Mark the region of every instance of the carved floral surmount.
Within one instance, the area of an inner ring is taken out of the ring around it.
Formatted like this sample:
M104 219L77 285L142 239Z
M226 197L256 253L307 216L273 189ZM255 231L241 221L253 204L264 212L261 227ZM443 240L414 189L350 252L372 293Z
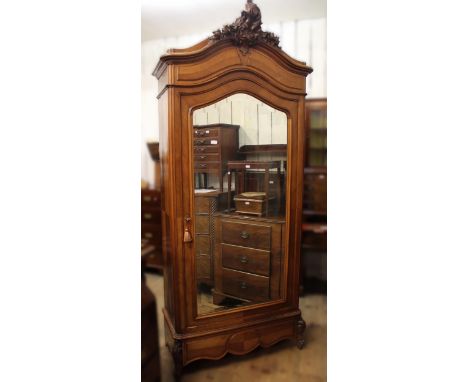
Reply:
M227 39L231 40L233 44L239 47L243 53L247 53L250 47L254 46L260 42L279 48L279 37L271 32L266 32L262 30L261 25L262 25L260 8L251 0L247 0L244 11L242 11L241 15L234 23L226 25L222 28L214 31L210 39L214 41L218 41Z

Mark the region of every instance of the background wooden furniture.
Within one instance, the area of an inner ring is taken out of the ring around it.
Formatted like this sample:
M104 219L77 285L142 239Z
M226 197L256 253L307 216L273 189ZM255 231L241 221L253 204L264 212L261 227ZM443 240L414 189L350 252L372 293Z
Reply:
M141 234L142 240L146 240L150 244L154 246L154 251L148 256L147 263L147 269L163 270L162 242L161 233L161 211L160 206L161 196L159 191L148 189L141 189Z
M303 212L305 220L307 221L326 222L327 212L327 170L325 166L319 167L306 167L304 170L304 199Z
M269 347L284 339L294 339L299 348L303 347L305 325L299 309L299 268L302 215L304 144L304 112L305 78L313 70L305 64L290 57L278 47L279 39L271 33L261 31L259 19L253 25L247 11L236 22L236 34L230 33L233 29L226 25L223 31L214 32L213 37L186 49L171 49L161 59L153 72L158 80L159 119L162 174L162 214L165 290L165 304L164 311L166 341L175 361L175 369L178 374L184 365L202 358L219 359L229 352L238 355L248 353L258 346ZM279 294L281 298L200 316L197 309L197 282L193 225L194 211L194 139L192 114L195 110L214 103L236 93L248 94L285 113L288 119L287 152L288 174L285 187L287 191L286 222L282 233L285 245L283 250ZM257 6L249 3L250 10Z
M327 162L327 98L322 98L318 99L306 99L306 120L305 124L307 131L306 167L322 166L326 166Z
M195 233L196 237L195 244L196 264L197 284L201 283L209 286L213 286L214 272L214 261L213 257L215 224L213 213L221 208L226 208L227 193L214 190L214 192L195 194Z
M148 142L147 146L152 159L154 160L155 170L154 169L155 176L154 180L155 182L154 189L141 189L141 227L142 249L144 244L148 246L152 246L153 250L146 257L146 269L162 271L163 267L161 224L161 194L160 190L161 180L159 154L159 142Z
M327 175L326 158L327 148L326 143L327 99L306 99L307 155L306 162L309 166L304 169L303 234L301 264L301 286L304 290L326 292L326 269L327 247Z
M239 143L238 131L239 125L219 124L213 124L211 125L198 125L194 126L194 174L204 174L204 182L203 187L208 189L208 174L212 173L217 175L219 183L219 190L223 191L223 179L224 175L227 171L226 166L227 162L237 158L237 154Z
M153 382L160 381L161 375L161 371L159 347L159 341L157 321L157 308L156 299L147 286L145 282L144 272L148 256L155 248L151 246L142 247L142 253L141 257L142 265L141 294L141 368L142 382Z

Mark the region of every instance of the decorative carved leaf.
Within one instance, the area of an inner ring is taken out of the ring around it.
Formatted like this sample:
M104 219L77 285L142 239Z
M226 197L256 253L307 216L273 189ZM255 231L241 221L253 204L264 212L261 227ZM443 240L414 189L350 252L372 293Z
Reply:
M234 45L239 46L244 53L248 52L249 48L261 42L274 46L279 48L279 37L271 32L266 32L261 29L262 22L261 19L261 13L259 7L250 0L247 0L245 9L237 20L231 24L226 25L219 29L213 32L213 36L209 37L212 41L218 41L227 39L231 40Z

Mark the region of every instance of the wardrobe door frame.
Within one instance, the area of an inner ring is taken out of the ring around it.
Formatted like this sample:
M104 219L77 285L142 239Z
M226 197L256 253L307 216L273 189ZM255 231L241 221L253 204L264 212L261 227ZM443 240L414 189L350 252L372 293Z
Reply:
M300 241L302 217L302 207L304 144L304 126L298 122L304 120L304 102L303 97L284 92L253 72L240 71L221 76L209 84L183 89L175 89L175 98L179 100L180 110L174 114L181 118L175 124L180 126L182 158L181 164L183 209L182 216L194 217L193 137L193 112L197 109L213 104L234 94L243 93L252 96L287 115L287 157L288 169L286 183L286 205L284 241L283 268L280 285L281 298L273 301L244 306L202 315L197 315L197 298L195 252L194 243L184 243L181 259L181 273L178 277L184 280L184 332L226 327L238 324L241 317L244 323L270 317L273 310L278 315L298 308L299 271Z

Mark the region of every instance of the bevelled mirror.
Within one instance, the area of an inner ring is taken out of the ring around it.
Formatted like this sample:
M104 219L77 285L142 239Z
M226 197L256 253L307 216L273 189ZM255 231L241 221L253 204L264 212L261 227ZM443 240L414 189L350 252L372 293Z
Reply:
M194 243L196 255L197 311L200 315L273 300L280 298L281 271L284 260L284 245L282 236L285 219L287 155L287 118L286 114L245 93L238 93L193 112L193 165L195 214L194 218L195 230Z

